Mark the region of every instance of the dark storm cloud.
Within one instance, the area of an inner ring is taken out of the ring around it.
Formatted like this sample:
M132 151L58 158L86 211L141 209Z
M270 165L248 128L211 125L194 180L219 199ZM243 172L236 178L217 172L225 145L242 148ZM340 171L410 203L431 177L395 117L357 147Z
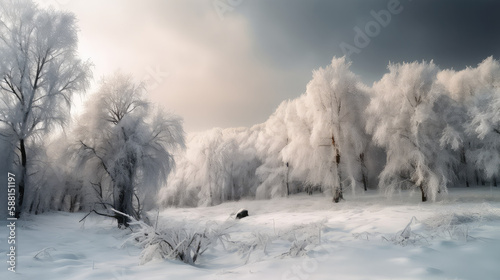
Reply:
M372 11L386 10L391 0L346 0L342 1L298 0L208 0L204 1L146 0L142 1L100 0L75 1L67 0L36 0L37 2L74 12L79 19L79 52L84 59L91 59L95 65L94 72L96 79L120 69L137 77L158 83L150 92L151 98L160 105L184 117L186 130L197 131L215 127L248 126L265 121L283 100L295 98L305 91L313 70L329 64L333 56L342 57L341 42L355 46L354 26L364 29L367 23L373 22ZM400 0L401 12L392 15L390 23L371 39L370 44L351 56L353 63L352 70L368 84L385 74L388 62L431 60L443 68L461 69L468 65L475 65L491 55L500 60L500 19L497 15L500 10L500 1L418 0ZM151 68L165 75L151 79ZM214 2L226 8L218 11Z
M368 82L381 77L389 61L395 62L433 59L441 67L452 67L459 69L469 65L475 65L491 54L500 59L500 38L497 34L500 29L500 1L463 1L451 0L433 1L429 0L419 1L400 0L400 4L403 10L398 14L393 14L387 27L382 27L379 35L372 38L368 46L362 49L360 53L351 55L354 71L363 76ZM370 12L386 9L390 0L362 1L268 1L258 0L245 2L241 12L249 18L255 38L255 47L262 58L271 61L274 66L285 69L293 67L311 69L327 64L333 56L340 56L344 54L339 45L343 42L354 46L354 27L364 28L366 24L374 19Z

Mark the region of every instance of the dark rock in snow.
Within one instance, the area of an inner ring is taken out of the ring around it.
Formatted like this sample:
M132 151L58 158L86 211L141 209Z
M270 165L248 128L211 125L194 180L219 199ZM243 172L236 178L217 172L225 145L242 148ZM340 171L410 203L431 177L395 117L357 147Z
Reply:
M236 215L236 219L241 219L245 217L249 216L248 213L248 211L244 209L242 209L238 211Z

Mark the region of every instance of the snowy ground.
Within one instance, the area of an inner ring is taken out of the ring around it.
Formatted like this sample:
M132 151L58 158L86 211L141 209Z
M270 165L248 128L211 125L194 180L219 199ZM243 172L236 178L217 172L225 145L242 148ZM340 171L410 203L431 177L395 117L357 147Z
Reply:
M434 203L418 203L419 193L397 195L390 201L376 192L347 196L343 203L333 204L328 198L318 195L299 195L276 200L231 202L213 207L168 209L160 212L160 225L182 226L189 229L199 229L208 225L226 229L228 240L224 247L220 244L203 255L196 266L190 266L178 261L158 260L140 265L140 248L124 243L127 238L126 231L116 229L114 222L100 217L90 217L83 223L78 223L85 213L52 213L28 217L18 222L17 235L17 275L7 271L7 264L0 272L0 279L115 279L119 280L146 279L376 279L500 279L500 188L482 188L478 189L452 189L448 195ZM6 222L2 220L0 234L0 252L5 265L7 238ZM241 208L249 209L250 216L235 222L230 215ZM302 244L307 245L303 251L297 250Z

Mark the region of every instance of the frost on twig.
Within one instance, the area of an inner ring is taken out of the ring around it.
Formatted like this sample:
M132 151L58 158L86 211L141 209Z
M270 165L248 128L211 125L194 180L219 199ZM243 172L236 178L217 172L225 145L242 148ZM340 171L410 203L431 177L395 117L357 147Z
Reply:
M421 223L415 218L417 217L413 217L404 229L398 232L393 236L388 237L382 236L382 239L391 243L402 246L424 244L428 243L426 238L422 235L412 230L412 226L415 226Z
M306 255L308 247L316 246L321 244L321 233L327 220L322 220L322 221L314 223L307 224L294 227L292 230L282 235L282 237L287 239L291 244L289 251L282 254L282 258L284 256L296 257Z
M56 249L52 247L47 247L37 252L33 258L40 261L50 261L52 260L52 256L50 254L51 251L56 251Z
M155 259L168 259L179 260L188 264L194 265L201 255L207 250L216 244L218 240L224 238L225 233L223 229L215 226L210 226L201 231L190 230L179 226L171 226L168 228L157 228L147 224L143 221L137 220L130 216L113 209L114 212L125 216L130 219L130 226L132 233L130 237L127 241L131 241L143 248L141 255L141 264L144 264Z

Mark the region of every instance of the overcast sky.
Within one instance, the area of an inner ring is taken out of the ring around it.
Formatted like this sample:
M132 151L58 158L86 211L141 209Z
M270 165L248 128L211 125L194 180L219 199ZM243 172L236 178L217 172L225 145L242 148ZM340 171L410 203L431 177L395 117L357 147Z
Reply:
M352 69L369 85L383 75L389 62L432 60L441 67L458 69L476 65L489 55L500 59L500 16L500 1L421 0L401 0L398 6L393 0L340 1L242 0L175 1L155 0L129 1L119 0L37 0L43 5L51 4L57 8L74 12L79 20L80 55L94 63L94 76L96 83L103 76L119 70L147 81L154 102L184 117L187 132L219 127L248 126L265 121L281 101L294 98L303 93L314 69L328 65L333 56L343 56L342 46L351 46L357 50L350 57L353 63ZM372 35L369 42L356 45L356 27L365 31L367 26ZM373 12L392 11L390 21L385 16L377 31Z

